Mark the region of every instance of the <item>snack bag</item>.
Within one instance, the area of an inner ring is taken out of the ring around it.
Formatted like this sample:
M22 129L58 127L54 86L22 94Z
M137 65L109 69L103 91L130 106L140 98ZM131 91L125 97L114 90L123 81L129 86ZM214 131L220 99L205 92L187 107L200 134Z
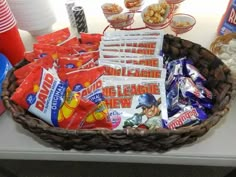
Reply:
M142 48L153 49L157 51L155 52L160 52L162 48L163 39L162 38L158 38L156 39L147 39L149 40L138 39L130 40L122 39L114 41L101 41L100 46L100 48L104 48L109 47L107 48L114 47L138 47Z
M135 56L136 57L144 57L142 56L148 57L152 57L155 55L145 55L137 53L129 53L117 51L106 51L100 50L99 53L100 58L131 58Z
M53 66L54 60L49 56L47 56L41 59L38 59L14 71L14 74L17 79L17 83L20 84L33 70L40 66L46 69L52 68Z
M163 68L163 57L161 56L152 56L154 57L148 56L144 56L146 55L140 56L136 56L134 55L133 57L131 56L112 57L108 58L104 58L100 57L99 60L100 62L107 61L122 63L138 65L148 66L155 67Z
M96 66L94 61L92 60L94 59L91 60L86 63L82 65L78 68L57 68L57 72L59 77L61 76L61 74L73 72L75 72L82 69L88 69L92 68Z
M98 49L102 36L102 34L94 33L95 34L83 33L84 32L80 33L80 39L82 44L93 44L97 46Z
M193 107L194 106L188 105L184 105L182 109L179 110L176 114L171 117L166 121L165 120L165 125L170 129L177 129L182 127L191 125L192 126L197 124L206 119L207 119L207 115L202 109Z
M92 55L92 57L96 63L99 58L99 54L100 56L99 51L89 51L91 52L77 53L72 55L76 57L80 56L84 56L85 54L85 56L90 55L88 56Z
M121 40L111 41L102 41L100 42L100 46L105 47L118 47L116 46L125 47L123 46L131 47L135 47L152 48L156 48L157 41L155 40L131 40L119 39Z
M152 129L160 128L164 127L163 120L166 120L168 118L167 113L165 90L164 80L162 79L137 78L133 77L104 76L102 77L103 85L103 92L109 112L109 116L112 122L113 129L122 129L128 127Z
M99 65L104 66L105 70L105 75L121 76L132 77L140 77L157 78L161 78L165 79L166 74L166 70L163 68L152 67L146 66L129 64L114 62L106 60L99 60Z
M38 43L43 44L54 45L58 45L66 40L70 37L70 32L68 28L64 28L64 29L59 30L51 33L40 36L37 36L36 39Z
M137 30L139 31L121 31L105 32L103 37L102 38L103 41L108 40L115 40L124 39L124 38L128 40L139 39L145 40L148 39L155 39L159 38L163 39L164 33L162 30L149 30L143 31Z
M150 48L133 47L115 47L117 48L111 47L100 47L99 50L102 51L118 52L119 53L121 52L133 54L134 53L140 54L151 55L158 55L160 51Z
M16 90L10 99L25 109L34 114L49 124L53 126L58 127L69 129L80 129L83 125L83 120L92 112L97 108L96 104L81 97L81 95L73 93L66 82L63 82L51 73L45 69L41 67L37 67L30 73L22 83Z
M79 68L83 67L84 68L90 68L96 65L95 64L93 57L95 56L92 53L90 54L75 56L71 56L59 57L58 61L57 62L58 67L61 68Z
M85 119L84 123L82 128L99 128L99 127L111 129L112 127L111 121L109 120L108 115L108 111L102 92L102 82L101 77L104 73L104 69L102 66L98 66L90 69L79 70L67 73L61 74L61 76L62 80L66 80L73 91L78 93L83 97L91 101L97 105L97 109Z
M73 37L73 38L67 40L61 43L60 42L60 46L69 47L74 46L78 46L80 43L78 38L77 37Z
M76 46L71 46L74 51L79 54L93 51L97 51L99 47L97 46L99 45L93 44L80 44Z
M32 51L28 52L26 52L24 53L24 57L27 61L32 62L36 59L37 59L37 58L36 54Z
M236 0L229 0L229 2L226 10L224 14L218 27L218 34L223 35L229 33L236 32Z
M185 58L181 58L170 62L166 65L168 76L166 82L167 103L168 109L168 113L169 119L164 121L167 128L171 129L175 129L186 126L192 126L197 124L207 119L208 115L206 114L206 110L209 110L213 108L212 101L212 93L208 89L203 86L206 80L192 64L190 59Z
M54 59L58 59L58 57L62 56L66 56L76 54L76 52L70 47L57 46L44 44L34 44L33 47L34 52L36 56L36 57L41 58L48 55L50 56Z

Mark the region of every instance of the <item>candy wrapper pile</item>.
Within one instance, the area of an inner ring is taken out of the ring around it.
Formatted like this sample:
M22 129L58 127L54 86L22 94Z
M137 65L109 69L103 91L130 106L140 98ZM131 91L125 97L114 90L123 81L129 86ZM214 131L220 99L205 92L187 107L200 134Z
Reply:
M204 86L206 80L193 65L190 59L183 58L164 63L162 54L163 32L158 30L146 31L123 31L107 32L103 35L99 34L80 33L80 38L75 37L71 37L69 30L66 28L52 33L37 37L37 43L34 44L33 51L25 53L25 58L30 63L14 71L19 86L10 99L52 126L67 129L96 129L103 128L113 130L128 128L157 129L161 128L176 129L185 126L193 126L207 119L207 111L212 109L212 93Z

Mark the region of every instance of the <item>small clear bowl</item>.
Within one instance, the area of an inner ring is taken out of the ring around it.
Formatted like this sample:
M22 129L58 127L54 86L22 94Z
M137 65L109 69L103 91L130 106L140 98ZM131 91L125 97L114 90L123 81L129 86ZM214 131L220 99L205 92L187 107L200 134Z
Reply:
M125 7L128 9L130 10L128 11L136 11L140 10L143 5L143 0L124 0Z
M169 4L178 4L184 1L185 0L164 0Z
M192 16L188 14L180 13L176 14L174 14L170 24L171 30L177 34L175 35L179 34L182 34L191 30L196 23L196 19Z
M125 27L129 26L133 23L134 13L129 12L125 12L127 13L123 13L114 15L108 17L107 19L111 26L116 29L121 29Z
M105 17L108 18L108 17L116 14L120 14L123 10L124 9L120 6L114 3L106 3L101 6L101 7L103 11Z

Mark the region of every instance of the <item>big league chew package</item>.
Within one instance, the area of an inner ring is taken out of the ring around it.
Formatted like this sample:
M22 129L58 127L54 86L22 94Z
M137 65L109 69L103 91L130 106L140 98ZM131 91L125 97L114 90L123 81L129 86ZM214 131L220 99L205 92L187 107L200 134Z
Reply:
M159 55L161 51L163 40L163 32L154 30L152 31L131 31L107 32L102 38L99 49L100 52L99 65L104 66L105 72L102 78L103 82L103 94L106 101L109 113L109 117L112 123L113 129L121 129L130 127L137 128L152 129L165 127L163 121L168 119L166 102L165 85L166 70L163 67L163 58Z

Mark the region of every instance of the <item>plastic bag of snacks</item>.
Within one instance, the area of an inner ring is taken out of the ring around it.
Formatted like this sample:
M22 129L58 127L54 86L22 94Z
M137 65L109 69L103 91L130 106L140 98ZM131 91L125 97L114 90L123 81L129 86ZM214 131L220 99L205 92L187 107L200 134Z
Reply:
M97 50L101 35L83 34L83 42L79 42L76 37L69 39L69 30L64 29L37 38L39 43L34 44L34 52L26 52L25 56L30 63L20 68L14 72L19 86L11 98L15 102L25 109L34 114L52 126L70 129L112 128L112 125L108 116L108 111L102 93L102 82L99 80L104 72L103 67L95 67L95 61L98 61L99 54ZM86 49L82 53L78 54L76 50L81 48L81 47ZM91 70L86 70L83 68L91 68ZM87 52L86 50L90 51L91 48L92 52ZM94 77L90 77L92 73ZM94 39L91 37L97 37ZM62 81L59 77L63 79Z
M82 97L87 99L96 104L97 105L97 109L85 119L84 123L83 128L92 128L105 127L111 129L112 125L110 120L108 116L108 111L102 91L103 83L101 78L104 73L104 67L102 66L97 66L99 67L94 67L89 69L85 69L77 70L71 72L63 73L62 72L59 74L61 79L64 81L67 81L70 87L74 92L78 93L83 96Z
M127 127L151 129L162 128L164 127L163 120L167 120L167 110L165 96L165 79L166 71L163 67L163 61L162 57L158 55L161 51L163 40L163 34L159 31L144 31L140 32L132 31L124 32L109 32L105 34L101 42L99 64L105 67L105 76L102 77L103 83L103 94L109 110L109 116L112 122L113 129L122 129Z
M39 36L36 37L37 42L41 44L54 45L58 45L65 41L65 40L69 39L70 36L70 32L68 28L64 28L64 29L59 30L51 33Z
M159 38L163 39L163 35L164 35L163 31L157 30L153 30L151 31L123 31L105 32L104 36L102 37L102 41L108 41L124 39L129 40L139 39L144 40L155 39L159 39Z
M14 75L15 75L17 79L17 83L19 84L22 83L23 80L35 69L40 66L46 69L52 68L53 66L54 60L49 56L45 56L44 58L35 60L28 64L23 66L23 67L20 68L15 71L14 70Z
M130 53L150 55L156 55L160 54L161 48L162 50L163 37L162 33L156 31L152 32L148 32L144 31L139 33L133 32L126 33L122 32L115 32L105 33L104 37L102 39L101 44L99 48L100 51L111 51L119 53L122 52L126 53Z
M100 52L100 56L99 61L110 61L114 62L130 64L141 65L147 66L158 67L163 68L163 57L159 55L152 56L140 55L113 55L113 53L105 52Z
M142 78L110 76L103 76L103 94L105 98L109 111L109 116L112 122L113 129L122 129L128 127L136 127L149 129L162 128L164 127L163 120L167 120L167 112L165 90L164 80L160 79Z
M51 73L45 69L41 67L37 67L25 78L20 86L19 86L11 97L11 99L25 109L34 114L49 124L53 126L58 127L69 129L78 129L83 127L83 123L85 118L98 107L91 101L85 99L80 95L72 92L67 83L62 81Z
M120 63L118 62L114 62L107 60L99 60L99 65L104 66L105 71L105 75L122 76L142 77L155 78L165 78L166 74L166 70L162 68L147 66L131 64Z
M192 65L192 61L186 58L180 58L182 59L172 61L167 64L166 69L167 67L166 91L168 115L168 119L164 121L166 127L170 129L174 129L186 126L197 124L204 120L208 118L206 111L212 109L212 98L213 100L212 94L205 86L206 78L203 77L196 68Z

